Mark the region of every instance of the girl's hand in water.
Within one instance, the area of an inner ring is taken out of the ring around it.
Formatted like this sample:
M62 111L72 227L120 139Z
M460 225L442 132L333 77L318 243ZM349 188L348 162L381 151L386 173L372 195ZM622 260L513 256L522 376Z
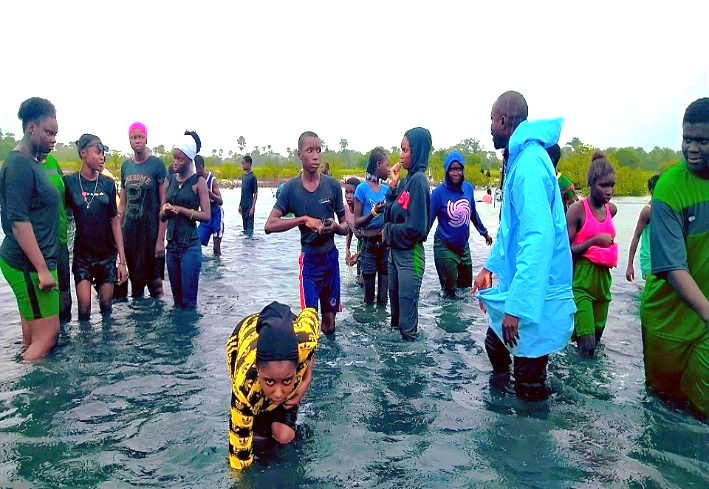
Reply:
M392 166L389 170L390 181L390 185L395 188L398 184L400 177L400 166L401 166L400 162L398 162Z

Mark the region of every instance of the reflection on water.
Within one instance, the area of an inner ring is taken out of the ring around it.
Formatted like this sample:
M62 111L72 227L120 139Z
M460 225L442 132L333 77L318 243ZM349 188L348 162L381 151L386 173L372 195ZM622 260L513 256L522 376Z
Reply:
M709 481L709 428L683 413L670 410L645 392L638 311L642 283L630 284L624 280L625 259L636 219L645 199L618 199L618 241L621 245L621 264L613 273L613 297L606 331L595 360L579 359L572 345L550 360L548 384L554 393L547 402L523 404L503 386L491 385L491 369L484 350L485 320L475 301L465 295L453 301L440 298L430 240L425 247L428 257L420 307L421 340L403 344L382 308L365 307L351 270L342 265L344 311L337 318L337 334L322 338L317 354L314 382L299 411L300 431L292 446L258 445L256 464L241 475L228 470L226 437L230 387L224 356L224 344L236 323L274 298L298 307L298 231L268 236L261 230L274 199L268 191L261 192L254 238L242 236L237 191L226 190L224 256L216 259L206 247L197 313L173 310L169 290L164 300L145 299L116 304L111 319L94 314L89 324L69 323L62 332L58 349L46 360L30 365L19 362L21 333L14 298L3 280L0 284L0 311L5 319L0 329L0 487L422 487L690 487L706 487ZM477 234L471 240L474 268L479 269L489 251ZM498 210L480 203L482 218L494 237ZM337 239L343 257L344 239Z

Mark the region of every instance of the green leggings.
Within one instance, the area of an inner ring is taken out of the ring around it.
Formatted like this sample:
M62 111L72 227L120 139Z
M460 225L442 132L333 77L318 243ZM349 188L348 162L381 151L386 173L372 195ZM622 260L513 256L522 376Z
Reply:
M574 265L573 292L577 311L575 315L575 338L590 335L600 336L605 328L611 296L610 290L611 284L610 268L595 264L585 258L578 258Z

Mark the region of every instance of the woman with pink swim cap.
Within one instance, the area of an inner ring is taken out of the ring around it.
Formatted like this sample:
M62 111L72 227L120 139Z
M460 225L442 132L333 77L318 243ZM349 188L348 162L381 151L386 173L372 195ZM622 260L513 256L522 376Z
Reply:
M134 153L133 157L123 162L121 170L121 187L119 212L122 222L126 258L130 281L132 298L142 297L146 285L152 297L162 297L165 262L165 239L166 225L160 222L159 216L160 210L165 201L165 190L163 184L167 175L166 165L164 161L152 155L147 147L147 128L142 122L135 122L129 126L129 140ZM113 294L115 298L127 297L127 287Z

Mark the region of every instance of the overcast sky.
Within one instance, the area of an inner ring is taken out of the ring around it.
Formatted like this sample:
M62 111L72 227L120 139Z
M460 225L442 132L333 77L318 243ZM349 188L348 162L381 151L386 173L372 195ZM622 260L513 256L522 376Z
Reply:
M366 152L376 145L398 145L405 130L420 125L430 129L435 147L446 147L473 136L491 150L490 107L500 93L514 88L527 98L531 118L564 116L561 144L575 136L594 146L680 147L682 112L691 101L709 94L709 60L705 27L709 6L708 1L632 2L427 1L208 1L35 1L3 0L0 39L5 59L0 86L0 129L20 135L21 126L15 115L22 100L35 95L50 99L57 107L60 143L75 140L84 132L98 134L108 146L129 152L127 128L136 119L148 125L148 146L173 146L187 127L199 132L207 155L214 148L237 150L237 137L244 135L248 149L271 144L276 152L295 147L300 132L313 129L334 149L344 137L351 148Z

